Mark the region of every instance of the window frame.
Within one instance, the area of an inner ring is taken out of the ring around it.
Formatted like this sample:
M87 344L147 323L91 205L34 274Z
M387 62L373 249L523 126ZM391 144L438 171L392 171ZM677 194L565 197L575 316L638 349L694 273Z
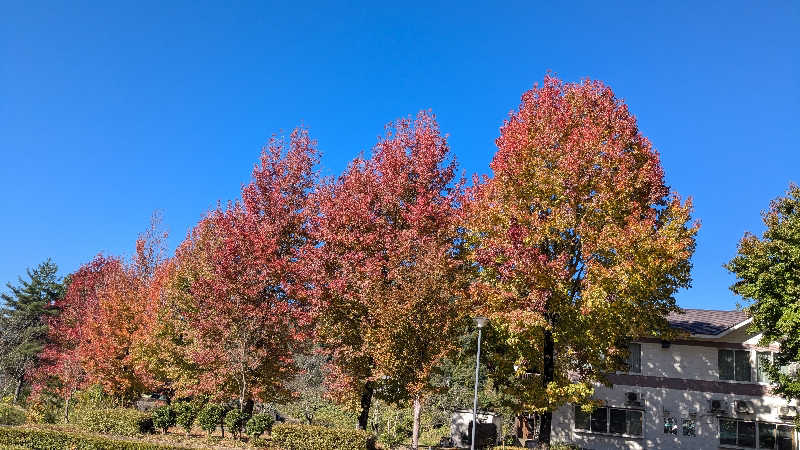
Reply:
M718 439L720 448L743 449L751 449L755 450L766 449L777 449L779 444L781 429L789 429L789 435L791 440L791 450L798 450L798 428L793 424L786 423L739 419L731 417L720 417L718 421ZM741 423L753 424L754 428L754 443L752 447L748 446L742 446L739 439L741 433L739 428ZM722 442L722 422L731 422L736 424L736 431L735 436L736 440L736 444ZM772 434L774 445L773 447L761 447L761 439L762 427L770 427L774 430Z
M719 348L718 353L717 370L719 379L722 381L737 383L757 383L754 378L753 349L747 349ZM732 370L732 378L723 377L722 363L724 352L730 352L733 363ZM738 379L739 378L740 371L736 370L741 366L736 362L740 360L736 356L745 354L748 356L741 364L747 363L748 369L748 379ZM757 373L755 375L757 378Z
M632 438L644 438L644 410L642 409L608 406L604 406L596 408L590 413L583 412L579 405L574 405L574 413L573 428L574 432L585 433L608 436ZM624 411L625 417L625 433L611 432L611 420L612 410L619 411ZM605 431L594 430L593 427L594 422L593 417L598 410L605 410L604 426ZM589 428L578 428L578 413L588 415L589 424ZM639 434L631 434L632 415L639 415Z
M643 351L642 344L638 342L628 342L628 348L629 354L626 363L626 373L635 374L642 374L642 359ZM638 371L631 370L631 357L634 353L631 347L634 346L638 348L638 350L636 353L638 356Z

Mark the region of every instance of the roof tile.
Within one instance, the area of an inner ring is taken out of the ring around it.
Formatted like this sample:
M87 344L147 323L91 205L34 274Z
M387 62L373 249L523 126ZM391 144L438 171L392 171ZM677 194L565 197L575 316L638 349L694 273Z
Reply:
M701 309L684 309L680 312L668 314L668 319L672 327L681 329L694 334L717 335L734 326L748 319L746 312L740 311L705 310Z

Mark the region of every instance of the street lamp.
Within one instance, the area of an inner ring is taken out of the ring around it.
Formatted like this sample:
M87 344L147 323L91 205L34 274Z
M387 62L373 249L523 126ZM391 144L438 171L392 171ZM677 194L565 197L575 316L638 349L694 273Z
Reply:
M488 318L478 316L474 318L476 324L479 332L475 370L474 398L473 407L473 420L472 429L471 450L475 449L477 418L478 392L478 388L479 366L481 345L482 329L489 322Z

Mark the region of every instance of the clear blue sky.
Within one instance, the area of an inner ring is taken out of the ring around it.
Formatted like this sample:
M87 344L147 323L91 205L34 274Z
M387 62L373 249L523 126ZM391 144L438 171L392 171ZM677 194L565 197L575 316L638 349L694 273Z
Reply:
M678 296L681 307L734 308L738 299L727 290L732 279L723 268L744 230L761 231L759 212L792 181L800 182L800 3L795 1L741 2L644 2L547 5L543 2L466 3L406 2L352 4L299 2L269 5L264 2L0 2L0 211L0 281L7 281L50 256L68 273L97 253L131 254L136 235L145 228L152 210L163 210L173 249L189 228L218 201L235 198L270 134L304 123L320 143L326 174L336 174L360 151L371 147L386 121L424 109L433 109L466 173L487 173L499 126L525 90L551 70L568 81L588 77L604 80L632 107L642 130L661 151L669 185L682 194L694 196L697 217L703 221L694 262L694 287Z

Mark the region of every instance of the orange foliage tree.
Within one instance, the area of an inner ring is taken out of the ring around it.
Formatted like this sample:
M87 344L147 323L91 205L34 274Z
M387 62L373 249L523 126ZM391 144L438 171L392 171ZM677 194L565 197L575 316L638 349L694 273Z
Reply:
M584 402L591 393L591 383L602 381L605 374L621 368L625 339L653 334L667 329L666 314L677 309L674 296L677 289L689 287L691 262L698 225L690 220L691 202L684 202L666 186L658 153L638 129L635 118L607 86L599 82L564 83L548 75L543 83L524 94L519 108L504 122L491 165L493 176L478 183L467 210L473 260L481 267L472 291L492 320L493 327L506 337L514 351L509 356L517 370L533 374L515 394L517 409L542 413L540 436L543 443L549 444L552 410L565 402Z

